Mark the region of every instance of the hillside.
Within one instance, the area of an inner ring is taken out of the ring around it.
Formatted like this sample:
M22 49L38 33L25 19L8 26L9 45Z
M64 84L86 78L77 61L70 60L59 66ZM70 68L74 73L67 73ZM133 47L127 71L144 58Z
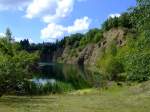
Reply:
M102 40L97 42L98 43L88 43L83 49L77 48L73 48L70 46L65 46L64 49L59 49L54 53L53 57L54 61L61 63L75 64L86 65L96 65L97 61L103 56L104 50L104 48L107 52L108 50L114 42L116 47L117 45L117 49L118 48L122 47L126 45L126 37L129 33L128 29L124 28L113 28L103 33L103 38ZM61 52L58 56L58 51L59 53L61 50Z

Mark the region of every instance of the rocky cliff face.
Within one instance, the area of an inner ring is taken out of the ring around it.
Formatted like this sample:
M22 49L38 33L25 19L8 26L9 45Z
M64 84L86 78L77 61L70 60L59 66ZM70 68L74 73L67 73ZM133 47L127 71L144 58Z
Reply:
M118 48L119 47L124 46L126 43L126 38L125 38L128 32L127 29L123 28L118 28L116 29L112 29L107 32L103 33L103 40L95 44L89 43L91 44L86 45L82 50L80 49L72 49L71 47L67 47L60 49L55 52L53 57L53 61L57 61L57 62L73 64L88 65L95 65L98 59L100 59L103 55L104 50L108 50L106 49L109 48L112 42L116 44Z

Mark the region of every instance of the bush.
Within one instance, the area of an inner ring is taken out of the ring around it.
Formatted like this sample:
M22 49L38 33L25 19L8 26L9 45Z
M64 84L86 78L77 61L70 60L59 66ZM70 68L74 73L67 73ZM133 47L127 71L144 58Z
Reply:
M54 89L53 92L58 93L62 93L67 92L73 90L73 86L71 84L58 81L53 85Z
M117 81L124 80L121 78L123 78L121 74L122 73L124 72L124 68L123 64L118 61L119 60L113 59L109 61L106 67L107 75L110 81L111 80Z
M22 87L22 88L19 89L19 91L16 91L18 95L39 95L53 93L53 94L56 93L61 93L68 92L74 89L72 85L71 84L59 81L57 81L54 83L52 83L48 82L44 84L32 82L33 81L25 81Z
M10 93L14 92L18 85L19 87L20 85L20 84L25 78L29 78L31 77L34 70L32 68L35 66L38 59L38 53L29 53L25 51L21 50L20 51L20 47L16 42L12 43L5 38L1 38L0 41L0 81L0 94Z
M148 51L144 52L139 52L132 54L128 56L128 61L126 67L127 75L127 79L132 81L136 81L140 82L149 80L150 78L150 52L146 52Z
M131 14L129 13L123 13L120 17L116 17L112 18L113 17L108 18L102 25L102 29L105 31L107 31L111 29L112 28L123 27L128 28L132 28L133 26L133 21L131 21Z
M115 28L119 26L119 18L118 17L114 17L114 18L111 17L105 21L102 25L102 29L105 31L107 31L111 29L111 28Z
M99 40L100 42L103 37L103 32L100 30L99 32L95 34L93 41L95 43L99 42Z

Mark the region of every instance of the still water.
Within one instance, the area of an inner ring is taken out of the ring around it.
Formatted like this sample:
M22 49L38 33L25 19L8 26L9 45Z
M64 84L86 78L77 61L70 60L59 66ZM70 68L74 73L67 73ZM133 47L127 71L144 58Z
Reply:
M77 89L89 87L93 87L93 86L95 87L100 86L100 80L102 79L101 75L97 72L90 71L88 68L88 67L81 66L75 65L66 64L50 63L39 63L40 67L40 74L41 74L39 78L37 79L33 79L34 81L35 82L44 84L48 81L52 83L54 83L56 81L61 81L63 82L72 84L73 87Z

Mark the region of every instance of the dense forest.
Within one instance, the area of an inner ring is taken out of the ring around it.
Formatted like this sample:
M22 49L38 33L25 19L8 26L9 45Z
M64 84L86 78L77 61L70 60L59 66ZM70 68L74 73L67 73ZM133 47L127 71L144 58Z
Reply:
M39 62L49 62L66 63L83 65L87 65L96 67L99 71L107 80L123 82L130 81L134 81L139 82L146 81L150 79L150 16L150 0L137 0L137 6L130 8L127 12L122 13L120 17L108 18L101 26L101 28L90 29L87 33L83 34L78 33L70 35L65 37L61 40L54 43L38 43L40 44L29 43L28 39L23 40L19 42L16 42L12 39L11 32L8 28L6 31L6 36L0 39L0 92L1 96L2 94L14 92L13 90L18 91L27 89L20 89L21 82L26 82L34 74L36 74L37 64Z

